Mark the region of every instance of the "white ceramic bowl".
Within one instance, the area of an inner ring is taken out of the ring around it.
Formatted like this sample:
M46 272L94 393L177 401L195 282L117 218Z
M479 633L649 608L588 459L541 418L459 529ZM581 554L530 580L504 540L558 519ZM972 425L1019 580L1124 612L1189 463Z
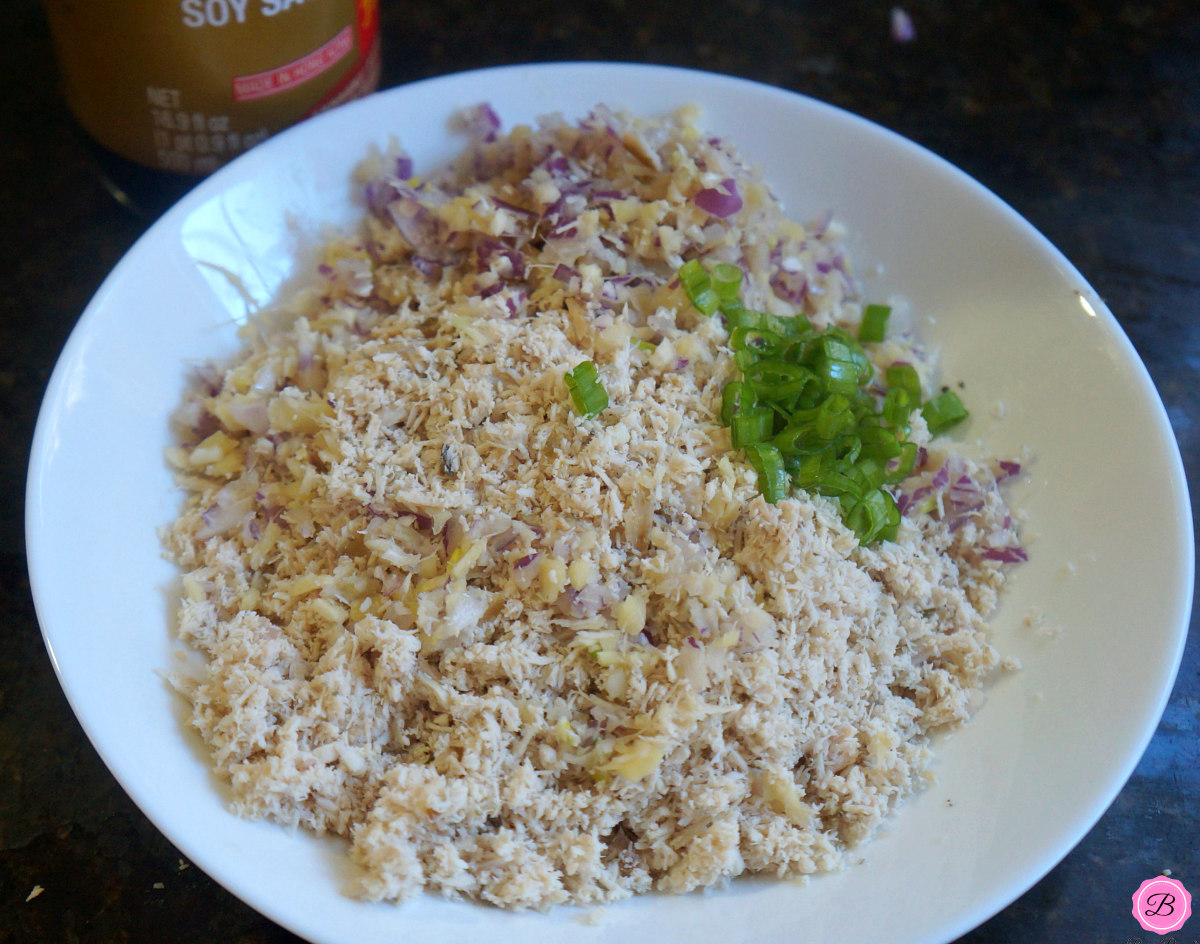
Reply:
M27 502L28 561L37 610L61 684L94 745L130 796L189 859L247 903L298 934L321 944L377 944L399 940L624 942L651 934L660 942L945 942L1012 902L1069 851L1114 799L1148 742L1169 694L1187 630L1193 571L1191 519L1181 461L1161 403L1142 364L1103 302L1059 252L993 194L927 151L855 116L797 95L728 77L647 66L564 64L458 74L395 89L314 119L265 143L203 183L148 231L107 279L74 330L49 384L33 447ZM704 123L758 161L793 216L807 219L831 207L854 235L852 249L873 298L899 294L911 301L920 333L941 348L946 375L966 378L974 417L966 433L1001 454L1029 447L1037 457L1015 497L1028 518L1029 563L1018 569L995 624L999 648L1025 665L996 685L978 719L938 745L937 784L905 805L886 833L863 849L860 865L803 885L749 879L711 896L647 897L610 907L596 926L581 924L579 913L513 914L428 897L402 907L360 903L342 894L348 872L342 845L231 816L198 742L184 730L183 706L160 678L173 660L171 599L175 573L161 556L156 529L171 519L178 500L162 455L187 362L232 352L249 304L266 302L295 274L297 248L324 222L351 223L357 216L349 173L370 146L397 135L422 169L451 157L463 144L446 130L451 111L486 99L508 126L554 110L576 119L599 102L652 114L692 101L704 107ZM1056 636L1022 626L1036 610Z

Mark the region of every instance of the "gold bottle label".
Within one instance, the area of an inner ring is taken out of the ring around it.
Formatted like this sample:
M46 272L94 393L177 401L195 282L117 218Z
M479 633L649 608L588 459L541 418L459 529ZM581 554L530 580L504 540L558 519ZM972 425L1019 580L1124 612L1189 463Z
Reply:
M191 175L204 175L278 131L317 112L374 91L379 81L378 0L43 0L58 54L66 99L77 120L101 145L125 158L162 170Z

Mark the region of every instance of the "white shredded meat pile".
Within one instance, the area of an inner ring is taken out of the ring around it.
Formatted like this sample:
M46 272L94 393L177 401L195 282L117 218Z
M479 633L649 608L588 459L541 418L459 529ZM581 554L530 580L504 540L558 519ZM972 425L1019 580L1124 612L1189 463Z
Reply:
M741 266L747 307L852 327L861 316L860 289L828 213L805 225L789 220L756 170L727 143L701 131L691 110L650 121L600 107L574 124L555 115L502 134L492 110L480 105L459 116L470 143L459 160L421 180L398 145L364 164L365 223L327 243L310 286L252 324L234 361L200 368L176 420L179 443L169 451L186 499L165 543L183 572L178 632L204 665L174 676L239 814L348 838L365 898L401 901L425 890L518 908L601 903L652 890L679 893L720 885L742 872L791 877L835 869L929 775L931 731L967 720L1000 662L985 627L1010 564L1024 557L999 486L1017 467L973 458L914 419L920 466L894 493L904 514L897 540L863 548L840 520L836 500L799 493L769 505L719 417L722 386L736 375L724 325L694 310L674 276L685 259ZM592 360L611 402L597 417L579 416L564 384L564 372ZM921 347L904 336L870 348L879 368L902 358L933 376Z

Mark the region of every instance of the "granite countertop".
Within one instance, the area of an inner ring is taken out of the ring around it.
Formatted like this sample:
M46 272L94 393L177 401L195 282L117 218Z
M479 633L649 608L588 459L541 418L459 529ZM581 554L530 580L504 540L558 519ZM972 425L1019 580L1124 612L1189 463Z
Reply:
M1145 2L904 0L916 36L901 43L890 33L890 4L860 0L826 3L719 0L653 5L626 2L402 3L383 1L384 87L461 69L520 61L599 59L653 62L714 70L774 84L847 108L917 141L973 175L1032 222L1078 267L1116 314L1155 381L1177 435L1193 496L1200 494L1200 9L1192 0ZM80 312L110 269L152 221L155 208L136 214L115 203L99 182L95 160L60 99L48 30L35 0L12 0L0 6L0 73L6 91L0 126L0 485L6 495L0 526L0 942L281 942L298 940L239 902L184 859L130 802L99 759L67 705L39 635L26 573L22 521L26 461L38 405L56 357ZM1195 893L1200 889L1200 650L1193 632L1166 714L1144 758L1107 813L1071 854L1023 897L962 939L960 944L1164 941L1140 931L1130 914L1130 896L1143 880L1168 869ZM1174 940L1200 940L1200 917L1194 917Z

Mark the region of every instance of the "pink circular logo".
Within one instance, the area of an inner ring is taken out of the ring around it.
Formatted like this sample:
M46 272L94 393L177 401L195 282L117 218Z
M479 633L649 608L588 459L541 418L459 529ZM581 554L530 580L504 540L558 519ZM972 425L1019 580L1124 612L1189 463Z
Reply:
M1143 929L1160 935L1171 933L1180 929L1191 914L1191 897L1180 881L1163 876L1157 876L1143 882L1133 897L1133 914Z

